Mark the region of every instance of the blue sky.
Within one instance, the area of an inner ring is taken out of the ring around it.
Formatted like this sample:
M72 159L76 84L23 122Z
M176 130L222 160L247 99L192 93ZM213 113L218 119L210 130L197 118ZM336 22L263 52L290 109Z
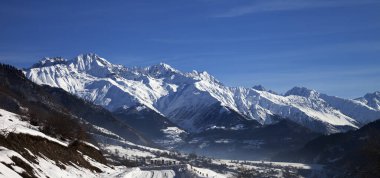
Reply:
M380 0L286 0L238 1L224 0L120 1L21 1L1 0L0 5L0 62L13 64L19 67L28 67L45 56L62 56L70 59L81 53L94 52L114 63L130 66L144 66L165 62L182 71L205 70L227 85L248 87L258 84L279 92L284 92L294 86L305 86L328 94L350 98L358 97L370 92L380 90Z

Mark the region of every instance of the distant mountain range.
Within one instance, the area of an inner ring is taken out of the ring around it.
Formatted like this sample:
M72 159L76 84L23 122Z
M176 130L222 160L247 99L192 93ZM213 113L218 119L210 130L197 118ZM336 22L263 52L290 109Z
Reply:
M226 86L208 73L195 71L189 72L181 72L164 63L143 68L137 67L130 68L120 65L113 64L95 54L83 54L69 60L60 57L50 58L45 58L24 71L25 75L35 83L61 88L86 100L102 106L111 111L120 113L124 111L128 113L136 111L147 110L146 112L160 117L163 122L183 130L189 133L200 133L214 128L235 129L244 129L277 123L280 119L286 119L310 129L315 132L330 134L358 128L370 122L380 118L380 92L371 93L357 99L345 99L320 93L314 90L301 87L294 87L283 95L276 93L261 86L257 86L250 88Z

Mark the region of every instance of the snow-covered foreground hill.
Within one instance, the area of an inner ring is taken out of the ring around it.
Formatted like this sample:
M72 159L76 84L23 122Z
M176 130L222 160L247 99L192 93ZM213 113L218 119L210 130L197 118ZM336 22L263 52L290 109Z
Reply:
M84 153L78 151L78 155L89 164L91 168L84 166L83 163L77 163L72 160L64 164L62 160L54 160L49 156L38 152L32 151L27 148L31 145L25 146L24 151L14 150L1 146L0 147L0 177L14 178L23 177L65 177L69 178L78 177L114 177L137 178L145 177L164 178L172 178L181 173L175 166L169 167L162 166L162 168L158 167L152 168L129 168L122 166L113 166L104 164L97 161ZM70 149L70 143L51 137L39 131L37 127L31 125L22 117L16 114L0 109L0 126L1 136L6 138L11 134L21 134L42 139L52 145L59 145L63 150ZM155 157L154 152L163 152L163 150L134 145L137 149L131 149L126 147L122 148L120 146L120 151L124 156L137 157ZM184 166L178 165L179 168L183 168L182 174L190 176L197 174L190 169L187 169L188 166ZM227 177L222 174L218 174L208 169L205 168L201 171L216 177ZM83 142L86 145L96 150L101 149L89 143ZM104 145L106 149L110 147L110 145ZM137 148L145 149L145 153L141 150ZM49 149L48 147L46 148L39 148L42 149ZM128 147L134 144L130 143ZM54 150L59 152L61 150ZM161 160L163 158L156 158ZM118 149L114 147L113 149ZM198 176L202 177L206 176Z
M108 137L103 138L104 142L99 143L99 147L86 142L82 142L87 149L70 153L68 154L77 154L65 159L56 155L66 154L73 149L71 142L57 139L40 132L38 127L29 124L25 117L0 109L0 129L1 133L0 154L0 177L14 178L23 177L60 177L64 178L81 177L87 178L104 177L141 178L141 177L164 178L185 177L192 178L197 177L201 178L210 177L219 178L236 177L240 172L242 168L255 170L258 175L266 175L279 176L284 174L284 170L292 170L296 176L297 170L316 171L320 171L320 167L317 167L303 164L287 163L269 163L246 161L238 163L231 160L222 160L206 158L202 157L189 160L186 155L169 158L162 155L171 155L169 151L152 148L134 144L124 140L119 136L103 128L96 127L103 133L114 136L114 141ZM136 167L116 166L112 165L112 156L123 157L130 160L145 160L143 165ZM13 149L6 144L4 140L11 139L22 134L22 137L16 137L42 141L44 146L39 145L39 143L32 141L29 145L24 145L22 139L17 140L18 145ZM109 163L102 163L88 154L88 150L105 152Z
M98 173L93 169L84 167L82 163L64 163L59 160L53 160L51 156L29 150L27 145L20 145L17 146L25 147L23 152L14 150L1 146L0 149L0 177L11 177L13 178L22 177L27 175L31 177L65 177L69 178L76 177L97 177ZM41 132L34 126L30 125L27 121L23 121L22 117L16 114L0 109L0 123L1 136L7 138L11 134L21 134L44 139L52 145L58 145L64 150L69 148L69 143L57 139L49 136ZM106 172L113 171L112 168L96 161L92 158L84 154L80 153L82 157L87 163L96 168ZM91 147L97 149L93 145L87 144ZM48 148L39 148L42 149L50 149Z
M298 87L293 88L283 95L268 91L261 87L246 88L242 87L228 87L206 72L181 72L166 64L160 64L143 68L128 68L121 65L115 65L94 54L84 54L70 60L59 58L46 58L24 71L27 77L34 82L61 88L82 98L103 106L111 111L133 108L152 110L165 117L183 129L190 132L200 132L215 127L238 128L247 127L251 121L265 125L274 123L276 116L289 119L312 130L324 133L332 133L357 128L380 117L379 100L379 93L370 94L356 100L346 99L321 94L314 90Z

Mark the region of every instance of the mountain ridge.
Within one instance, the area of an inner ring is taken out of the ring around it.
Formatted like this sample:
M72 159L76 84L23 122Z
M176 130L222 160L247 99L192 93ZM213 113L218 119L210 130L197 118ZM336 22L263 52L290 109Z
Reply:
M55 60L50 60L50 64L45 66L37 65L24 71L27 77L38 84L45 84L63 89L80 97L102 106L112 111L122 107L131 107L139 105L145 105L150 109L165 116L176 124L189 131L200 132L210 127L228 125L217 125L209 124L201 128L197 127L194 123L200 123L207 113L207 108L211 108L216 104L220 106L220 112L215 114L211 119L220 117L229 112L236 112L247 120L254 120L263 125L272 124L271 118L275 115L291 119L295 122L319 132L328 133L334 133L357 128L380 117L380 110L368 106L364 101L339 98L321 94L316 91L301 87L296 87L281 95L270 90L266 91L262 86L249 88L239 87L227 87L207 72L182 72L164 63L146 67L136 67L130 68L113 64L95 54L90 54L82 54L71 60L63 60L59 58ZM361 118L351 112L354 107L361 115L368 114L372 117Z

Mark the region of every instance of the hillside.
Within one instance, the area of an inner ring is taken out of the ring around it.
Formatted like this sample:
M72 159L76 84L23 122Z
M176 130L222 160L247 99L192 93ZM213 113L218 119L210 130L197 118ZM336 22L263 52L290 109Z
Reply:
M350 131L346 133L341 133L325 136L321 136L308 142L304 147L296 151L290 153L288 152L276 156L274 160L283 160L299 162L314 163L324 164L328 166L327 172L332 175L336 175L340 177L380 177L380 170L380 121L376 121L372 122L355 131Z
M47 135L39 131L38 127L30 125L25 119L27 118L0 109L1 132L0 137L0 172L2 176L9 177L78 177L82 176L91 177L96 177L96 174L107 170L111 170L111 168L107 166L107 162L98 148L94 147L93 145L83 141L63 141Z

